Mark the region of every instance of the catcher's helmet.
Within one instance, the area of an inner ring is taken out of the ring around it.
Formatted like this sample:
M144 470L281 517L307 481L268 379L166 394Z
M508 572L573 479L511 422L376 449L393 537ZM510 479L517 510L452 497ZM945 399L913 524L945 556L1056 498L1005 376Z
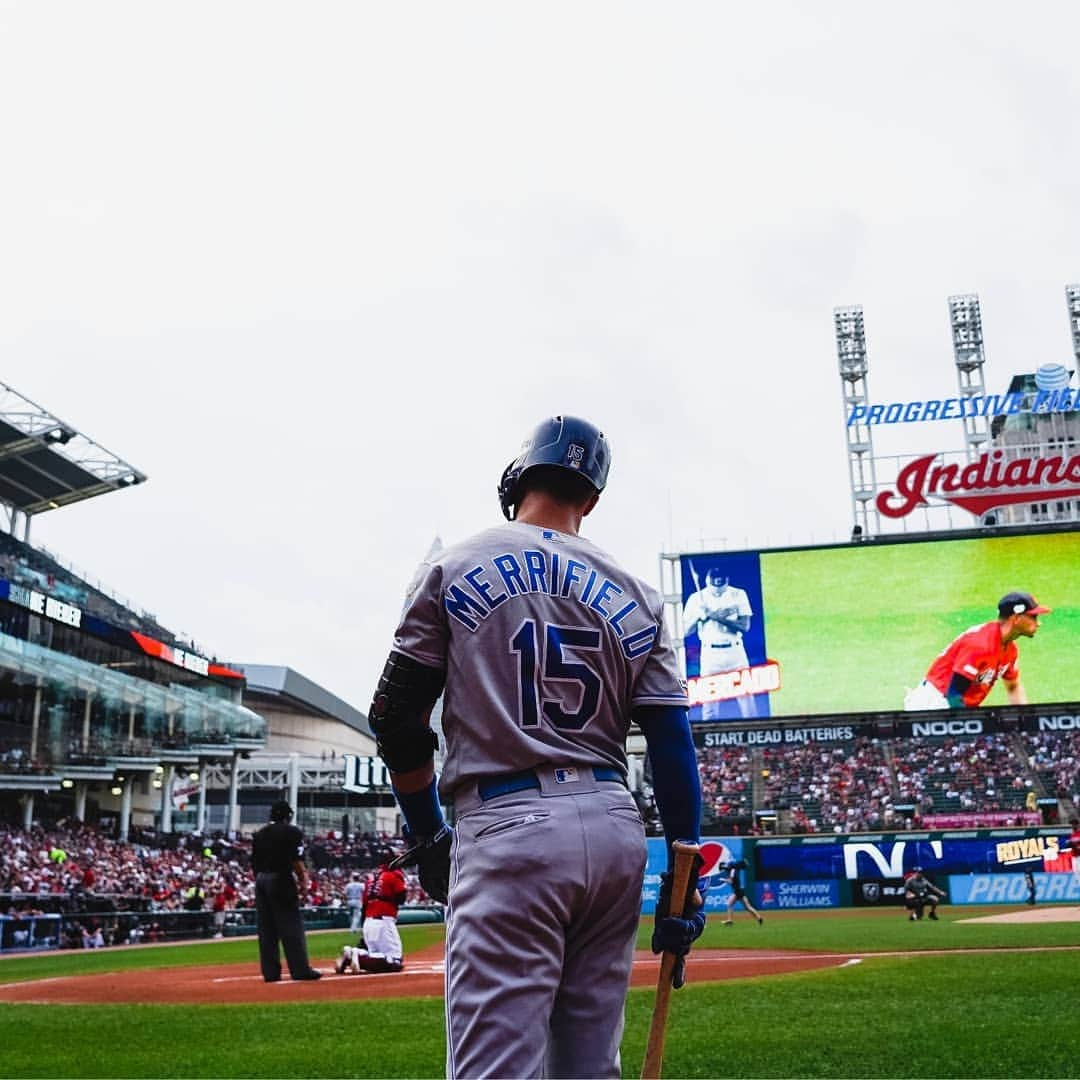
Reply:
M500 504L505 517L512 521L511 507L517 507L520 482L528 471L538 466L555 466L575 472L584 478L599 492L605 488L610 462L610 446L604 434L595 425L578 417L559 415L550 418L539 424L524 444L520 453L505 469L498 488Z

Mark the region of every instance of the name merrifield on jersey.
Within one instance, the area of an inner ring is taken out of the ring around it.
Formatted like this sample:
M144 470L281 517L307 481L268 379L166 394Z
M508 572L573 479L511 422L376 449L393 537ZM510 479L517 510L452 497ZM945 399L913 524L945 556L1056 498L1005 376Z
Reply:
M618 636L624 654L629 660L650 650L659 628L646 611L648 626L631 631L623 624L641 605L633 600L620 605L619 598L626 590L585 563L571 558L561 558L558 552L546 553L540 550L528 549L496 555L486 564L478 565L446 585L444 603L447 613L468 630L474 632L491 611L507 601L526 595L544 594L554 597L571 598L602 617Z

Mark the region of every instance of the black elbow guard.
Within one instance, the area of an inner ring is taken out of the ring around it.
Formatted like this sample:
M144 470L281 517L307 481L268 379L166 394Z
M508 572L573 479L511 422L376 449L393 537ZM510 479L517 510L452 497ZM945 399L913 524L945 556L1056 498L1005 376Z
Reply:
M369 713L369 721L376 738L378 754L392 772L409 772L429 762L438 746L437 737L426 721L427 712L441 694L445 680L445 672L424 665L398 652L391 652L383 671Z

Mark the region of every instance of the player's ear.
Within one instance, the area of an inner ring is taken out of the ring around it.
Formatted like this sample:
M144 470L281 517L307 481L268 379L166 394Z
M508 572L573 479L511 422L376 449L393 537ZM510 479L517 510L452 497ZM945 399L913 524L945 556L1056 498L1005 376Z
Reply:
M582 511L583 517L588 515L598 503L600 495L598 492L593 493L585 504Z

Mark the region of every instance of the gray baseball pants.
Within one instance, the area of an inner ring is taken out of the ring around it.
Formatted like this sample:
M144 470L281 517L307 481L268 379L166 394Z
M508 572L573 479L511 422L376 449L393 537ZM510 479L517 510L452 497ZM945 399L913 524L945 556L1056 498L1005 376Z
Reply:
M646 857L644 830L634 799L622 785L594 780L588 768L578 768L579 782L556 784L550 768L537 768L543 788L502 795L483 803L474 789L455 792L457 815L447 922L446 977L447 1075L452 1078L511 1077L619 1077L619 1052Z

